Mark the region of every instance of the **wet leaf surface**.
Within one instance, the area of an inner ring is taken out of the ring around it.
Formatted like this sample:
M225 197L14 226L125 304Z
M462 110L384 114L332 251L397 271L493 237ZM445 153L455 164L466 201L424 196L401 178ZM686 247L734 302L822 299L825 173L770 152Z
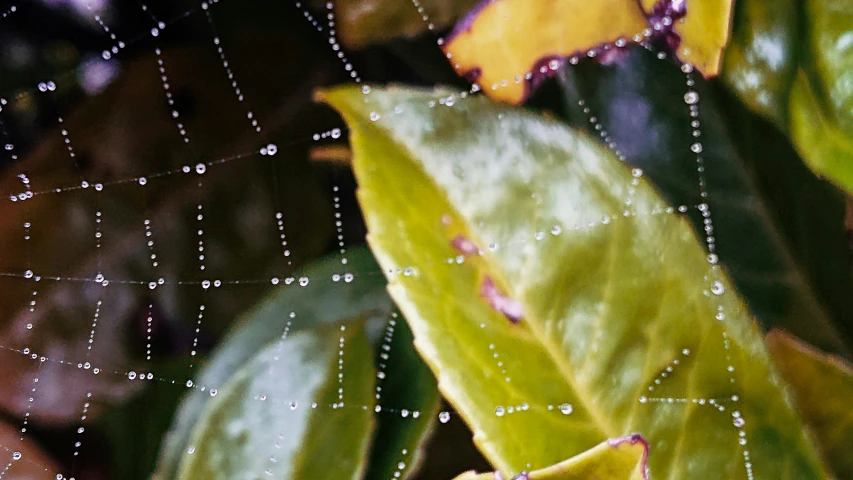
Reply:
M480 449L505 477L554 465L609 439L640 432L651 446L650 466L655 475L689 478L714 474L735 478L751 472L770 478L828 478L787 398L758 328L721 270L710 265L687 220L669 207L648 182L595 143L558 123L477 97L456 102L453 108L429 106L448 91L375 90L366 97L360 89L344 88L321 95L341 112L350 127L354 163L371 246L389 280L389 290L414 331L416 347L439 380L440 389L473 430ZM516 325L494 308L480 292L487 275L501 294L522 304L523 316ZM480 247L477 255L465 256L453 246L458 234Z

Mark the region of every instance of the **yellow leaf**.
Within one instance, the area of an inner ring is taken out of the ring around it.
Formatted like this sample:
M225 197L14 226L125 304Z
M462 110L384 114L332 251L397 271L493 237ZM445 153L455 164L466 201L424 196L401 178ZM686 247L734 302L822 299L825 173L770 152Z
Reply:
M484 0L459 22L443 45L445 53L457 71L477 82L493 98L514 104L521 103L536 86L541 78L550 75L559 68L564 58L588 56L607 59L621 47L655 37L664 38L682 62L689 63L706 76L718 74L723 49L728 40L733 0L671 0L667 1L641 0L601 0L597 1L567 0Z

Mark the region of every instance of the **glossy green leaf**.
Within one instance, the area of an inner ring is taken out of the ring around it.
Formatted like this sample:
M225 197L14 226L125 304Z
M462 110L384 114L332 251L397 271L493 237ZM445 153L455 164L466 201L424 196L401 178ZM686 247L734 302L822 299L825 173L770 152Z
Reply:
M530 472L521 480L592 480L597 479L620 480L646 480L648 447L642 437L636 436L606 441L576 456L552 466L543 469ZM477 474L473 472L468 472L459 476L455 480L495 480L497 476L493 473Z
M801 156L813 170L830 179L848 192L853 191L853 68L853 0L810 0L777 2L768 0L744 0L738 7L732 44L724 66L724 77L729 85L748 105L771 118L788 131Z
M382 368L384 379L377 380L382 388L386 382L394 388L383 388L382 398L374 400L387 411L374 414L378 425L371 454L370 469L394 474L400 462L406 462L405 474L411 472L420 455L420 445L428 434L435 419L433 413L438 407L439 397L434 378L413 350L410 331L405 323L394 318L393 305L385 290L385 281L367 247L348 249L346 264L341 264L341 256L331 256L320 260L305 271L305 277L311 281L304 287L294 283L270 295L237 321L232 331L215 350L196 381L198 385L219 386L233 383L232 377L262 349L277 345L285 349L290 348L289 340L281 341L282 335L358 318L366 318L369 338L375 350L376 368ZM211 407L211 398L208 392L192 390L185 398L163 445L155 478L174 479L182 455L190 447L190 437L194 428ZM279 380L289 379L288 370L280 370ZM405 420L399 411L405 407L411 411ZM384 366L383 354L389 355L389 362ZM347 282L346 272L354 276Z
M560 124L477 97L458 99L447 108L448 91L375 90L366 97L359 89L344 88L320 95L342 113L350 128L360 200L369 230L369 242L389 280L389 290L414 331L416 347L438 377L441 390L471 427L479 447L504 477L553 465L608 439L640 432L650 443L650 470L663 478L740 478L751 472L760 477L785 479L828 478L772 366L759 331L721 271L711 265L686 220L665 204L651 186L595 143Z
M853 282L849 267L853 259L844 226L845 202L843 194L808 170L783 134L736 102L728 92L693 75L691 88L686 85L686 75L667 60L659 60L653 52L638 48L628 49L619 61L607 66L587 61L562 72L559 81L566 99L566 115L570 123L600 137L602 129L609 142L632 166L640 168L671 205L695 205L701 201L696 159L689 148L699 139L705 166L704 179L713 221L711 233L706 230L705 217L695 209L688 210L697 236L713 238L719 259L753 314L765 329L783 328L826 350L847 355L853 345ZM683 98L691 90L699 118L693 118Z
M850 454L850 446L853 441L853 410L850 405L853 400L853 366L839 357L826 354L781 331L772 331L767 338L767 342L776 364L788 383L792 388L797 407L809 425L829 464L839 478L853 478L853 458Z
M199 479L248 480L264 475L281 479L306 479L323 478L360 479L365 470L371 432L374 426L373 409L373 374L370 345L362 321L340 325L326 325L296 332L280 343L269 345L238 371L211 400L194 429L179 467L177 478L189 480Z
M787 97L796 71L798 38L794 33L798 28L797 0L740 0L735 2L734 23L732 29L732 38L725 54L721 78L751 108L765 116L783 128L787 125Z

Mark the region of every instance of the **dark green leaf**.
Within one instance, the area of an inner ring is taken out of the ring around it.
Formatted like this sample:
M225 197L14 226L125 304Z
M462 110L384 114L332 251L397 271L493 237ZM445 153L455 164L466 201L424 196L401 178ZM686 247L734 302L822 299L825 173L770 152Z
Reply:
M421 444L435 423L440 400L437 386L432 374L414 350L412 334L404 319L394 316L386 328L384 337L377 354L378 371L377 386L382 390L377 391L377 405L383 414L377 415L378 427L366 479L377 479L408 478L422 460ZM399 471L403 474L399 478L394 474Z
M185 385L176 385L169 382L155 382L146 382L144 392L122 405L107 411L99 423L109 442L111 450L111 477L126 480L148 480L156 464L158 454L163 438L170 426L170 420L186 390ZM187 374L187 362L181 359L165 365L158 365L152 368L158 378L185 378Z
M805 0L798 2L791 0L742 0L737 9L732 43L724 65L724 77L727 83L750 107L771 118L788 133L801 156L814 171L827 177L849 193L853 191L853 84L850 77L853 65L853 0Z

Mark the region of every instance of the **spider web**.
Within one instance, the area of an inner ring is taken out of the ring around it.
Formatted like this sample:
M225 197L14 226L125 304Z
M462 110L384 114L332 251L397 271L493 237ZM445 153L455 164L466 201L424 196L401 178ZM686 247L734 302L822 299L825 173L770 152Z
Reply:
M327 233L341 256L340 273L332 280L344 284L359 278L347 268L347 248L364 237L358 217L352 210L352 179L328 165L319 179L299 167L286 167L289 159L343 137L346 127L329 114L304 123L289 121L301 110L287 105L278 110L269 107L277 96L298 97L306 104L314 87L346 80L363 85L365 96L372 90L338 40L332 1L318 12L297 1L287 6L304 18L304 41L325 45L325 57L293 53L297 65L324 63L325 75L268 73L283 46L249 47L221 33L220 0L212 0L184 10L138 1L134 11L146 28L130 30L112 24L109 5L77 2L77 14L97 30L98 50L79 67L11 90L0 84L0 133L7 170L2 187L2 227L5 240L0 267L3 321L0 351L8 368L21 373L5 383L11 402L3 407L14 413L22 443L41 422L48 425L74 418L74 434L59 448L72 458L58 472L22 454L15 443L0 445L9 462L0 462L0 480L16 462L30 462L51 478L86 478L74 459L98 444L87 436L91 409L154 384L170 388L214 392L217 386L194 383L200 355L235 316L271 288L299 288L315 281L299 269L303 263L330 248L315 242L315 232ZM90 92L100 92L118 71L140 81L129 86L140 93L118 98L137 117L123 121L141 123L168 141L134 140L126 126L103 123L117 118L107 105L75 113L60 93L72 85ZM736 395L721 399L659 396L655 392L692 352L685 350L654 379L638 402L651 407L657 403L706 405L723 413L719 419L735 426L731 442L740 445L746 479L755 477ZM718 260L700 140L689 147L696 161L696 187L702 203L666 209L662 214L676 215L698 210L704 221L709 262L714 268ZM49 142L18 142L15 129L32 103L54 113L41 135ZM684 101L692 116L691 130L698 139L701 111L692 68L684 66ZM149 369L163 348L183 353L185 375L160 375ZM492 86L470 85L452 96L433 100L447 106L509 83L525 81L537 72L521 72L514 78ZM575 107L621 160L626 156L582 98ZM2 8L0 30L14 24L16 17L43 11L31 0ZM128 324L139 327L140 365L124 347ZM296 189L285 177L298 176L324 188L325 204L313 193ZM85 341L62 345L63 329L73 331L85 324ZM418 0L410 0L432 36L437 32L428 12ZM497 417L527 410L531 405L496 405ZM717 267L706 285L713 294L724 294ZM489 346L507 381L515 374L502 366L506 353ZM567 403L537 406L568 416L575 406ZM299 327L298 321L285 320L281 343ZM739 384L730 357L724 363L735 392ZM457 413L447 410L437 416L441 427L454 420ZM532 236L559 235L565 226L555 225ZM92 156L112 156L109 169L101 162L91 169ZM493 248L516 248L525 241L508 240ZM541 68L556 71L566 65L556 60ZM201 101L187 101L187 91L199 90ZM188 40L205 42L205 49L187 48ZM96 131L92 139L81 140L83 128ZM388 409L380 414L400 416L400 410ZM377 117L393 118L393 112L378 112ZM226 242L239 245L239 255ZM639 41L651 34L638 31Z

